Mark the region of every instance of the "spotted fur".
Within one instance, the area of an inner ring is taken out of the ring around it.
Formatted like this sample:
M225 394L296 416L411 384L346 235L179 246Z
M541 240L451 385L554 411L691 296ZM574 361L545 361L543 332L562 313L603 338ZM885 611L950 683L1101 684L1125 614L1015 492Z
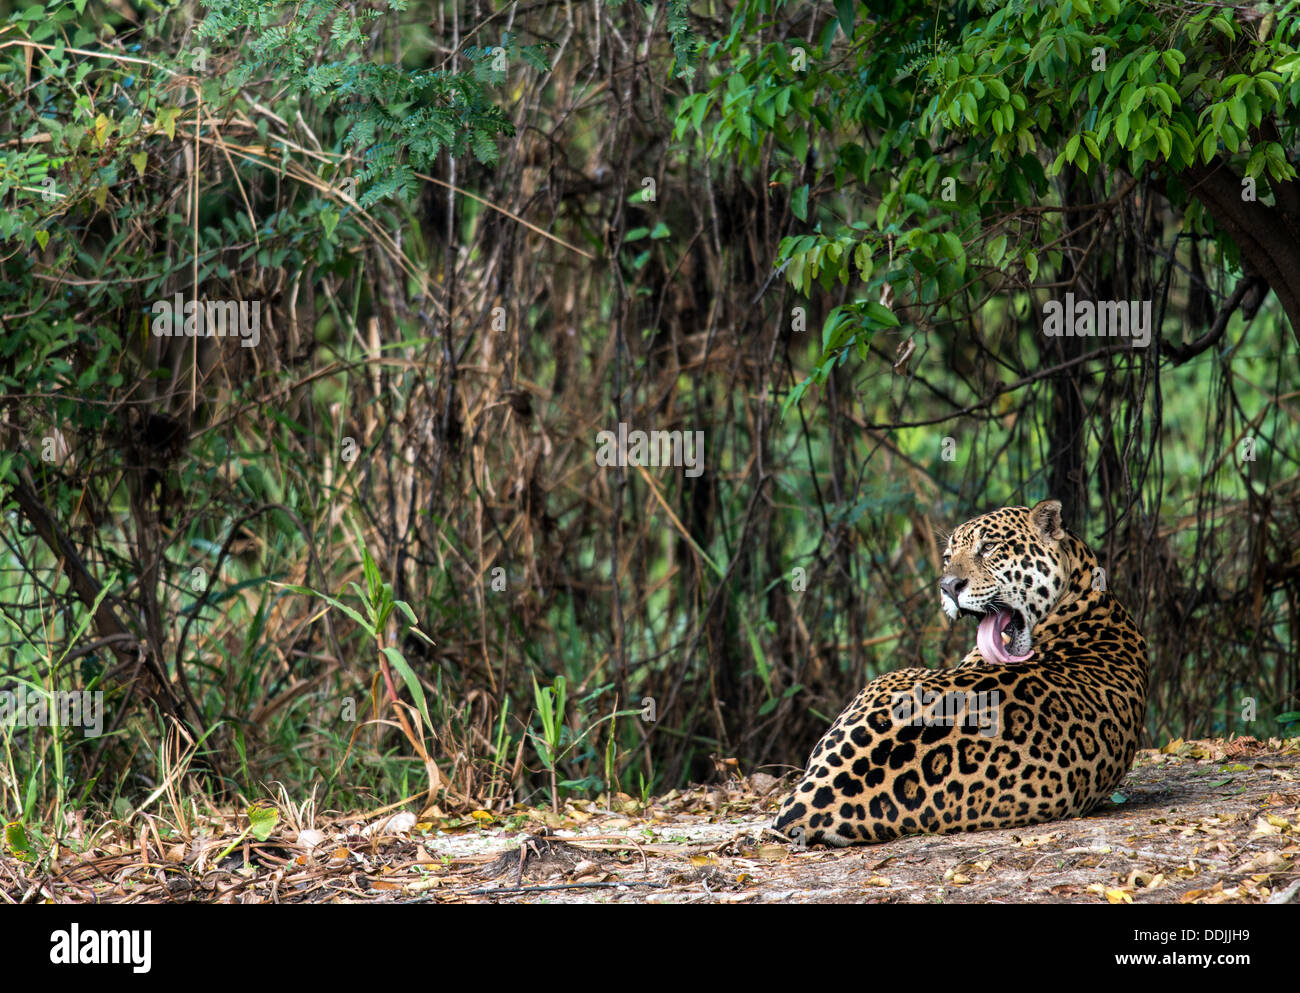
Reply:
M1045 501L1032 508L1006 507L961 524L948 542L940 586L944 608L951 616L1011 609L1008 651L1033 654L1026 662L990 663L975 649L955 669L899 669L871 681L839 716L812 752L803 777L778 811L775 828L796 840L835 846L888 840L905 835L1015 827L1084 814L1115 790L1131 767L1144 719L1148 676L1145 640L1126 611L1107 588L1096 557L1077 536L1061 527L1059 501Z

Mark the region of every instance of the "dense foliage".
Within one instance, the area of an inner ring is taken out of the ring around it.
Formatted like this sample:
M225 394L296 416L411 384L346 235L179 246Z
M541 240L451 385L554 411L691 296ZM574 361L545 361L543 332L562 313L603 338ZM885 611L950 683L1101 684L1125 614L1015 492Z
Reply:
M200 8L52 0L0 7L0 490L0 691L103 691L105 731L0 723L3 817L58 825L70 806L94 801L130 814L187 774L210 793L262 794L270 781L342 808L429 794L449 812L672 786L721 773L794 766L865 677L900 665L948 665L973 642L972 628L943 623L934 590L943 530L989 507L1059 496L1069 524L1093 543L1151 642L1154 683L1147 737L1285 732L1300 711L1300 447L1293 398L1300 310L1300 20L1295 2L1227 7L1122 0L922 6L899 2L643 4L216 2ZM1152 303L1150 346L1044 334L1046 313L1064 297ZM624 426L703 438L699 470L599 463L600 433ZM228 302L243 322L230 338L173 336L192 301Z

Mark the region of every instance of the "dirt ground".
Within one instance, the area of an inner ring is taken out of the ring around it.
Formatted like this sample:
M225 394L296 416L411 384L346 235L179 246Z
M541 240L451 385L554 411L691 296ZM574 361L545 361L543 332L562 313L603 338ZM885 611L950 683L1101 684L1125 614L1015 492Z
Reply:
M285 799L275 812L279 818L264 842L247 837L226 853L249 822L243 815L188 826L188 830L142 830L138 839L44 860L0 854L0 898L7 902L106 903L200 902L687 903L1300 903L1300 740L1179 741L1143 754L1113 800L1089 817L1024 828L945 836L923 836L841 850L796 850L767 829L787 785L763 774L653 799L647 805L620 794L607 805L571 801L560 811L522 809L504 817L483 812L421 821L408 812L367 819L311 817Z

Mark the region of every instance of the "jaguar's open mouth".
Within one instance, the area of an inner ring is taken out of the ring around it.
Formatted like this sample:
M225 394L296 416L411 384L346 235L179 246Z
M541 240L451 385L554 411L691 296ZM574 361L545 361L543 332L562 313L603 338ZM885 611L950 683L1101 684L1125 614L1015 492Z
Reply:
M1026 661L1034 655L1031 647L1025 654L1013 654L1008 647L1023 639L1026 622L1021 613L994 601L981 612L962 608L961 613L978 617L977 646L985 661L991 664L1002 664Z

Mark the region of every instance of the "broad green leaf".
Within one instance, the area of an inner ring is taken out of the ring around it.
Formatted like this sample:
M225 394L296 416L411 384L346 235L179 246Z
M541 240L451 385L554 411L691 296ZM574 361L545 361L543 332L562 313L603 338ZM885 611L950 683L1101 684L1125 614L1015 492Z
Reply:
M835 0L834 4L841 29L846 37L852 37L853 31L857 0Z
M250 826L250 834L259 841L266 841L270 836L279 820L279 810L272 804L254 803L247 808L246 813L249 818Z
M23 822L19 821L13 821L5 824L4 833L5 849L21 860L26 860L29 855L29 843Z
M1007 239L1006 234L1001 234L992 239L989 243L987 251L990 262L995 266L1000 264L1005 254Z
M795 217L802 221L807 221L807 208L809 192L809 186L804 184L793 191L791 198L791 210Z
M885 327L898 327L900 322L897 316L889 309L876 301L868 301L865 308L867 317L874 322Z
M1238 129L1245 130L1247 123L1247 113L1245 104L1240 97L1235 97L1228 101L1228 112L1234 124Z

